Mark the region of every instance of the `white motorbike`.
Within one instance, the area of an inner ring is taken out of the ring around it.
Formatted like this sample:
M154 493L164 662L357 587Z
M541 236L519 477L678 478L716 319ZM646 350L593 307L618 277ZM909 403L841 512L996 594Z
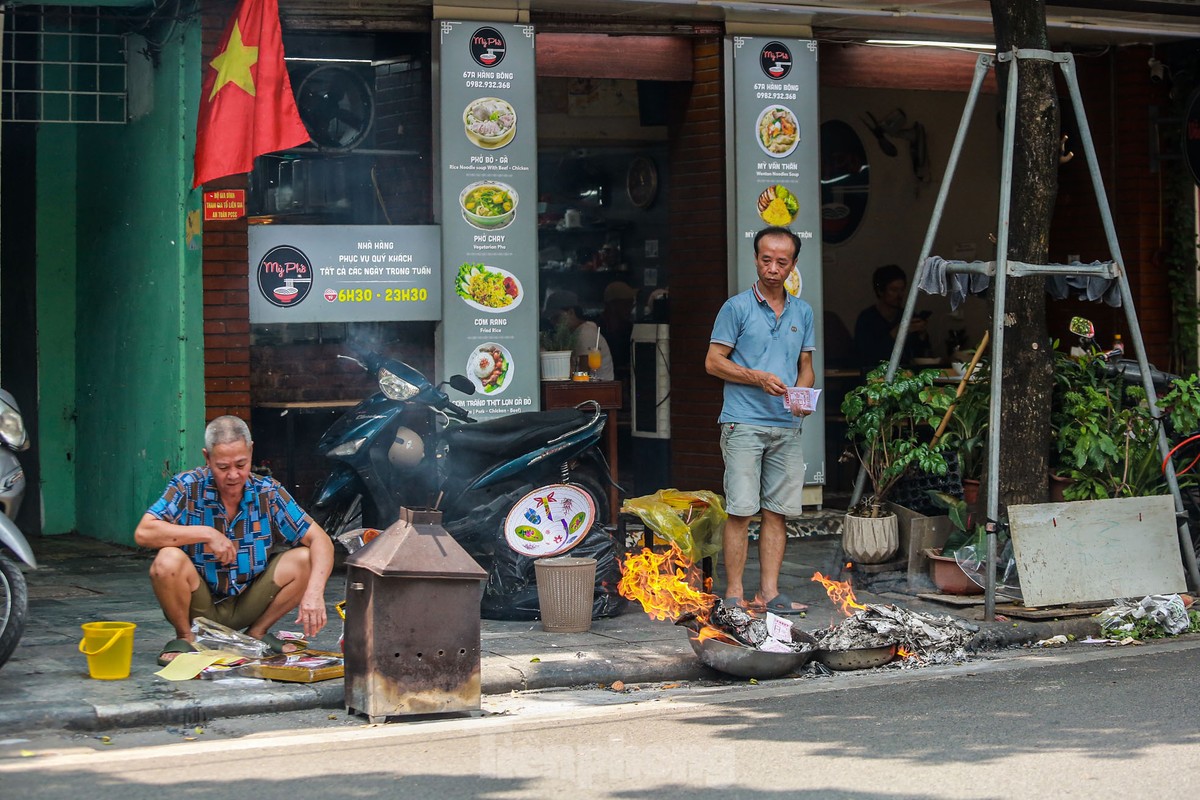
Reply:
M32 549L14 521L21 504L25 487L25 475L16 453L28 449L29 443L23 420L12 395L0 389L0 667L6 662L15 649L24 630L28 604L27 588L23 572L13 559L18 559L33 568L37 566Z

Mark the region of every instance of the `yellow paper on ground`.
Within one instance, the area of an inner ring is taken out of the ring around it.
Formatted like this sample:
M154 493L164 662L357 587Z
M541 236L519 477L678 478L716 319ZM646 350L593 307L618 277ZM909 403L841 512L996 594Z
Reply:
M186 652L176 655L169 664L154 674L171 681L192 680L205 668L226 658L224 653L211 651L209 652Z

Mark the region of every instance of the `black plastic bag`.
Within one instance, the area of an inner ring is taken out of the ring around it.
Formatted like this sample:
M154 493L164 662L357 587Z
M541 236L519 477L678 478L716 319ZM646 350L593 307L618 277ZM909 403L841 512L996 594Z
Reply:
M459 504L472 509L465 516L443 522L455 539L488 574L481 604L482 618L500 620L539 620L540 613L535 574L534 560L511 549L505 540L504 523L509 510L535 486L521 481L518 485L510 484L501 489L473 492L469 503ZM564 555L595 558L597 562L592 619L620 615L629 603L618 595L617 586L621 576L618 561L620 551L613 536L597 524L577 545Z
M504 542L502 529L499 542L494 551L494 557L484 591L481 609L483 618L502 620L537 620L541 617L535 574L535 560L513 550ZM627 608L629 603L618 595L617 585L621 577L615 540L612 535L602 527L594 526L581 542L564 555L572 557L593 558L597 561L592 613L592 619L622 614Z

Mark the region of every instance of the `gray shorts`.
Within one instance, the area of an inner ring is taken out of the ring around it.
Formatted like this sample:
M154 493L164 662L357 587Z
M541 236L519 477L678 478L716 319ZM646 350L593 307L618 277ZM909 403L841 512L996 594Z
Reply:
M801 447L801 430L797 427L769 427L738 423L723 423L720 427L720 445L725 466L724 485L727 513L736 516L750 516L764 509L788 516L798 516L802 511L802 498L806 465Z

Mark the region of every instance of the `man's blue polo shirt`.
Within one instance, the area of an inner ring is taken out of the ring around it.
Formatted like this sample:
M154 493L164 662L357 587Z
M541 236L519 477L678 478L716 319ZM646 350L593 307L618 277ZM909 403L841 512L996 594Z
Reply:
M801 351L815 351L815 338L812 307L806 302L785 292L785 307L778 319L755 282L751 288L727 300L717 315L710 342L731 346L730 359L739 366L774 373L787 387L796 385ZM755 386L725 381L724 401L719 423L736 422L765 426L795 426L796 418L784 407L782 397L772 396Z

